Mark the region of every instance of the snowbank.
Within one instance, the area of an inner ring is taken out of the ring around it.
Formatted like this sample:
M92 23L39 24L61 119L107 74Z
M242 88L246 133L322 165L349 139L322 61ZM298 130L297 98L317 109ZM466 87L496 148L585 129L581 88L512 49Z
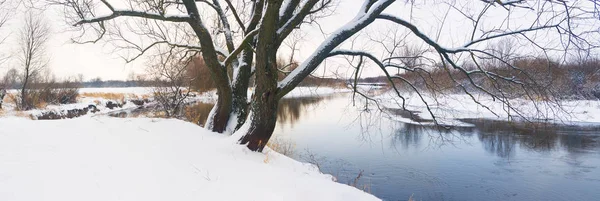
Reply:
M433 113L441 124L463 126L469 126L457 120L464 119L481 118L507 120L510 116L506 106L499 101L484 95L476 95L475 99L482 104L482 105L476 104L469 95L456 94L441 96L434 98L424 93L425 99L428 103ZM572 124L591 123L600 123L600 101L582 100L576 100L564 101L560 103L547 103L539 102L534 104L530 101L524 100L511 100L512 106L518 109L524 117L534 121L548 121L554 123ZM417 95L413 93L405 96L407 109L418 113L419 117L423 119L431 120L432 118L425 105ZM394 94L389 92L377 97L385 107L398 109L401 108L401 100ZM416 123L408 118L397 116L391 118L408 123ZM511 116L520 116L513 111L509 111ZM482 106L485 105L489 110Z
M320 173L314 166L298 162L272 151L265 153L258 153L249 151L229 137L209 132L193 124L177 120L140 118L126 119L90 116L75 119L48 121L36 121L13 117L0 118L0 200L23 201L51 200L62 201L85 201L132 200L156 201L173 200L182 201L191 200L379 200L375 197L354 188L333 181L331 176Z
M350 92L353 90L346 88L341 88L321 87L297 87L284 96L284 98L293 98L302 97L319 96L323 96L335 94L340 93L345 93Z
M121 88L81 88L79 89L79 93L115 93L130 94L141 95L150 94L154 91L152 87L123 87Z

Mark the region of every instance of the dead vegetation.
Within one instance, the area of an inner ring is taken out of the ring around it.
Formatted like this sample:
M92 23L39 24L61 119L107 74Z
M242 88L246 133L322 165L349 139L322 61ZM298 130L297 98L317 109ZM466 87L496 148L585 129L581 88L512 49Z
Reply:
M184 120L191 122L198 125L204 125L205 121L208 117L209 113L213 106L212 104L200 103L196 103L198 104L188 105L184 107L184 112L183 116Z
M84 92L79 95L80 98L86 97L93 98L100 98L108 100L114 100L124 102L126 99L126 97L131 98L139 98L134 94L115 93L109 92Z
M267 142L267 146L273 150L284 155L289 157L293 157L295 155L295 151L296 145L291 139L286 139L279 137L275 137L273 138Z

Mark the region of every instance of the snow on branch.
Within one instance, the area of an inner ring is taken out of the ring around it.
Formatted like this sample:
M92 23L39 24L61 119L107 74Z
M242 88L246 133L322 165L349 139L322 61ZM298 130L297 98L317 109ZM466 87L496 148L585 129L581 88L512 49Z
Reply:
M187 22L191 20L191 17L188 15L163 15L156 13L151 13L142 11L128 10L120 10L116 9L110 4L105 0L101 0L104 4L111 12L111 14L102 16L98 16L88 19L83 19L77 22L74 26L76 26L84 24L101 22L113 19L122 16L137 17L164 21L177 22Z
M255 29L247 34L243 40L237 48L230 53L230 55L223 61L224 66L228 66L237 56L245 47L247 47L254 38L254 37L257 33L258 35L259 29Z
M367 8L368 12L364 14L362 10L357 13L356 17L345 25L341 27L332 34L314 51L312 55L305 60L299 67L295 69L280 82L278 84L278 97L282 97L290 91L296 86L315 69L320 65L323 60L327 58L330 52L334 50L337 46L373 22L376 18L379 15L390 5L395 1L393 0L377 0ZM373 0L364 0L370 2Z

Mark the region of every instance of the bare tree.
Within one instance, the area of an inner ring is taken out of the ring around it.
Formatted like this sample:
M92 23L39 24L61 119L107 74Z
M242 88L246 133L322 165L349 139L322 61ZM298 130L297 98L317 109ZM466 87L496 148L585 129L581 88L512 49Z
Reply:
M154 60L150 64L148 70L149 75L152 76L158 85L153 87L154 96L155 100L159 103L163 111L167 117L177 117L181 112L186 100L192 95L191 90L191 83L192 79L188 77L187 69L193 57L191 55L187 55L185 49L171 47L164 50L158 49Z
M50 34L50 29L44 20L44 18L41 13L28 12L25 16L23 26L20 30L18 40L19 45L18 54L18 59L21 70L21 85L19 103L18 105L19 109L26 110L31 109L33 106L31 102L28 98L28 92L30 85L34 80L35 77L40 77L42 72L47 66L49 62L48 53L46 49L46 43L48 42Z
M18 71L14 68L9 69L0 81L0 110L2 107L3 101L7 93L7 89L11 89L15 87L17 83L19 75Z
M4 0L0 0L0 34L3 29L3 28L8 20L11 13L12 12L8 12L8 8L5 7L8 1ZM3 100L6 94L6 89L9 87L7 82L4 82L7 80L2 79L4 80L0 80L0 109L2 109L2 106ZM0 53L0 64L1 66L4 62L8 58L3 56L1 51ZM0 46L1 48L4 41L5 41L7 37L0 36Z
M1 28L5 27L6 24L9 18L12 13L7 6L8 4L7 0L0 0L0 31L4 29ZM7 37L3 36L0 36L0 45L5 41ZM0 64L6 59L2 57L1 56L3 55L0 55L0 60Z
M407 30L411 37L405 40L420 41L429 53L425 54L437 64L430 67L458 72L468 78L479 76L520 85L520 81L479 68L470 71L461 65L460 59L487 56L502 60L482 47L486 42L507 37L518 36L520 41L530 44L541 51L580 49L590 50L598 47L595 40L597 25L593 23L598 13L598 1L576 1L572 2L543 0L532 1L516 0L482 0L456 6L457 1L446 1L449 9L472 24L472 32L461 34L466 39L463 44L447 46L422 30L426 25L414 23L399 16L383 13L392 4L399 6L414 6L415 1L365 0L353 18L328 36L311 54L282 80L278 82L277 55L280 47L294 31L308 28L307 24L317 24L320 18L328 17L335 5L334 0L257 0L253 1L211 0L152 0L146 1L128 0L120 7L105 0L54 0L55 4L62 5L70 21L82 34L79 42L97 42L101 40L109 41L122 51L128 62L138 58L154 46L164 45L183 48L200 53L210 71L210 76L217 86L218 100L209 116L206 127L217 132L235 132L234 137L240 137L240 143L255 151L261 151L271 136L275 126L279 100L297 86L329 57L340 56L360 57L356 72L360 72L365 60L372 60L375 65L387 78L404 107L404 94L396 87L396 83L406 83L420 95L418 88L401 76L392 74L388 70L399 69L413 73L418 67L401 65L394 54L386 58L377 58L371 53L363 50L338 48L346 41L374 22L379 21ZM483 88L472 78L466 83L456 83L461 89L472 87L489 96L502 99L505 103L510 104L503 94ZM558 46L545 46L536 34L548 33L557 39ZM255 91L251 102L247 101L247 91L251 74L256 78ZM529 15L528 22L513 19L513 12L522 12ZM506 17L506 20L488 21L488 16ZM449 30L439 28L437 36ZM468 95L474 92L464 90ZM405 63L413 62L404 58ZM432 10L425 10L433 15ZM214 21L210 16L217 16Z

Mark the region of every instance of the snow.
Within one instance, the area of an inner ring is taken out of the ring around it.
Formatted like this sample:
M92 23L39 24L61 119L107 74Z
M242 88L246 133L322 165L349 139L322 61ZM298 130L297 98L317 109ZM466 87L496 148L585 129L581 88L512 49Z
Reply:
M114 93L131 94L140 95L151 94L153 91L152 87L124 87L120 88L81 88L79 89L79 93Z
M45 200L50 201L81 201L138 200L151 201L176 200L180 201L195 200L379 200L375 197L349 186L334 182L332 176L320 173L313 165L298 162L268 149L263 153L252 152L237 144L227 136L210 132L193 124L177 120L138 118L126 119L103 117L85 117L74 119L50 121L37 121L14 117L5 117L0 120L0 171L0 200L23 201Z
M366 6L370 3L366 0L361 9L354 18L328 36L313 52L305 61L301 63L299 67L295 69L282 80L278 84L278 88L282 89L290 86L294 80L304 72L313 71L321 62L319 58L323 55L329 53L340 44L341 39L349 37L363 28L369 23L370 18L373 18L381 12L394 1L392 0L377 0L367 11ZM279 34L283 29L278 29Z
M340 88L320 87L297 87L284 96L284 98L295 98L302 97L323 96L332 95L334 94L351 92L352 90L348 88Z
M490 110L474 102L468 95L462 94L452 94L439 96L435 98L428 94L423 94L426 101L429 103L433 113L440 124L458 126L468 126L470 125L459 121L459 119L472 119L481 118L490 119L509 120L509 113L506 106L499 101L491 98L485 95L475 95L475 99L490 109ZM566 100L556 104L541 102L534 103L526 100L516 99L511 101L512 106L520 111L522 115L532 121L548 121L552 123L570 124L593 123L600 123L600 101L588 100ZM420 118L428 120L433 120L426 107L417 94L412 94L404 94L406 99L406 109L417 112ZM401 101L393 92L388 92L376 97L384 107L390 108L401 109ZM398 116L393 116L392 119L408 123L417 123L409 119ZM509 111L511 116L516 117L520 116L513 111Z
M216 114L216 110L218 107L218 103L216 103L212 108L208 115L208 117L205 123L205 128L209 130L212 130L213 128L213 122Z

